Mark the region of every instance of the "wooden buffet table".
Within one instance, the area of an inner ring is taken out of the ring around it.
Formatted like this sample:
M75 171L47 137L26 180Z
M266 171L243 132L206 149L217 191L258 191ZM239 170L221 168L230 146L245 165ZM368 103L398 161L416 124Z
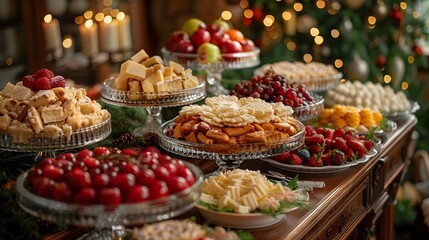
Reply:
M403 178L409 162L407 155L408 146L417 120L413 114L397 121L399 128L382 139L382 149L366 163L351 167L338 173L326 175L299 175L299 180L323 180L327 185L321 189L315 189L310 194L310 203L312 208L308 210L300 209L287 214L286 218L276 225L260 229L250 230L257 240L270 240L327 239L368 239L371 234L376 234L378 240L394 240L394 212L396 192ZM271 166L259 160L247 160L240 167L266 172L271 169L293 177L296 173L289 172ZM53 235L47 239L75 239L81 229ZM215 161L199 160L194 160L205 172L213 170ZM196 216L201 223L205 221L195 208L180 217Z

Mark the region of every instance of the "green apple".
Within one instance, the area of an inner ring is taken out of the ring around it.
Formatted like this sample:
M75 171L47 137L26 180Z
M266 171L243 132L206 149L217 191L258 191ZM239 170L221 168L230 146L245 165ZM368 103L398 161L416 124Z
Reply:
M211 43L206 42L199 46L197 50L198 58L198 62L200 62L202 64L207 64L215 62L220 61L222 57L221 54L220 48L217 46Z
M206 24L201 20L196 18L192 18L188 20L182 25L182 31L183 31L189 34L189 36L192 36L195 31L199 28L207 28Z
M228 22L225 21L220 19L217 19L213 21L213 24L215 24L219 26L219 27L225 31L230 30L230 26Z

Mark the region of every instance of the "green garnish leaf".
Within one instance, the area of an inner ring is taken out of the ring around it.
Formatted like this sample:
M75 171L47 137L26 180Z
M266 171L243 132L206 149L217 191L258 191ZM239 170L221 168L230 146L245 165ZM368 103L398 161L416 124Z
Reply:
M205 207L210 210L220 212L233 212L233 209L231 208L220 208L213 204L202 201L199 201L198 204L204 207Z
M254 240L254 238L252 234L246 231L244 231L240 229L238 230L235 231L235 232L238 236L240 239L241 240Z
M296 190L298 187L298 183L297 185L298 179L298 175L297 175L291 179L286 186L290 188L292 190Z

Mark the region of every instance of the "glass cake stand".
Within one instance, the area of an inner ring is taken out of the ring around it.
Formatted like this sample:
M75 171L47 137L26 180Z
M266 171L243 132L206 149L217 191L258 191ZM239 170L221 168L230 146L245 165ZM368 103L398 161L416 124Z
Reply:
M320 114L323 109L324 105L324 99L322 96L315 93L311 93L314 99L314 103L312 103L306 106L304 106L293 108L294 113L293 116L298 120L302 122L305 122L310 120L316 117Z
M224 70L233 69L240 69L252 67L257 66L260 62L259 55L261 50L257 48L254 50L245 52L222 54L222 60L220 61L208 64L203 64L198 61L199 54L195 54L171 52L164 48L162 48L161 51L163 55L164 61L174 61L178 63L187 68L194 70L204 70L207 74L207 91L209 94L214 96L222 94L227 94L228 90L221 85L222 73Z
M112 130L111 127L111 116L99 124L79 129L73 130L71 136L61 136L57 138L52 138L45 136L42 134L36 134L27 141L26 142L16 141L12 135L8 132L0 132L0 150L23 152L38 152L36 160L44 158L44 157L53 156L56 150L64 150L83 147L103 140L109 136Z
M17 201L21 208L32 215L53 222L86 227L94 227L94 230L78 239L125 239L126 231L125 226L131 226L160 221L177 216L191 209L198 200L201 193L200 186L203 180L203 175L201 170L196 166L188 162L184 162L195 176L195 183L190 187L182 191L163 198L138 203L128 204L120 204L116 206L70 204L49 199L36 195L27 189L27 185L26 178L28 171L20 175L16 181Z
M167 151L181 156L199 159L215 160L219 168L216 172L222 172L238 168L244 160L252 159L265 158L279 154L283 152L293 150L301 146L304 142L304 137L305 133L304 126L301 122L297 121L300 127L299 133L281 140L271 141L264 143L229 144L207 144L190 142L173 138L167 135L167 131L173 127L174 119L162 124L158 130L159 143L161 147Z
M112 87L117 76L113 76L104 81L102 88L102 101L109 104L122 107L141 107L146 109L148 113L146 121L144 125L135 129L133 132L138 136L143 136L149 132L156 132L157 127L162 123L161 112L163 107L172 107L188 105L199 101L205 98L206 94L204 81L199 81L199 85L195 88L185 89L177 91L152 93L140 92L132 93L128 91L118 90Z

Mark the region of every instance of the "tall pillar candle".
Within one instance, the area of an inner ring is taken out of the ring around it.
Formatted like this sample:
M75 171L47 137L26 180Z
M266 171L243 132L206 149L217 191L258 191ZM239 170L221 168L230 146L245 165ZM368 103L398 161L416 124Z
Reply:
M93 57L95 55L99 52L98 37L97 25L92 22L94 21L90 20L85 21L85 23L80 25L79 28L80 37L81 43L82 53L89 57Z
M295 11L291 10L287 10L283 12L283 16L284 22L285 32L286 32L288 36L293 36L296 34L297 22L297 16Z
M44 17L44 22L42 22L42 28L44 32L45 39L46 45L46 50L51 51L57 50L61 48L61 37L59 21L54 18L53 19L51 14L49 14Z
M102 22L100 22L100 50L106 52L117 52L119 49L118 25L118 21L110 16L106 16Z
M119 44L119 48L122 50L130 50L132 47L131 33L130 20L129 16L124 14L125 13L121 12L115 17L118 19L118 24Z

